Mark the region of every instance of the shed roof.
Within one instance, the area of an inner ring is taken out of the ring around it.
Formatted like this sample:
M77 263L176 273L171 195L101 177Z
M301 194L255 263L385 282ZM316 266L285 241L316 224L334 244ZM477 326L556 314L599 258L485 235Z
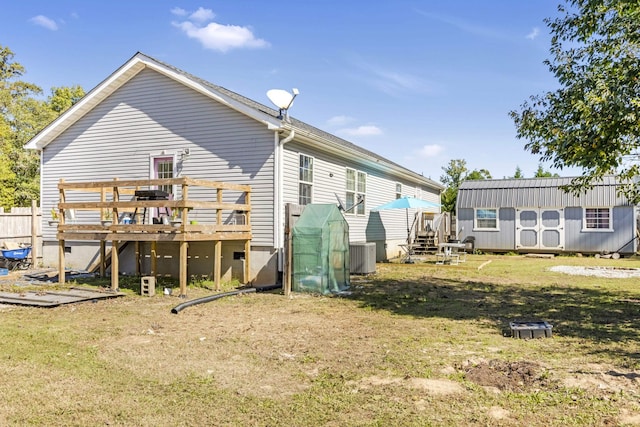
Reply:
M457 202L457 208L477 208L522 207L564 207L571 206L594 207L603 207L631 205L625 195L617 194L622 182L616 176L606 176L596 183L592 189L583 191L579 196L564 191L561 187L570 184L574 177L531 178L490 180L474 180L464 181L459 188Z
M234 109L265 124L271 130L295 131L296 140L303 139L325 151L332 151L351 158L369 162L415 182L440 190L444 189L443 185L364 148L291 117L289 122L279 119L279 111L232 91L199 78L173 66L139 52L88 93L81 100L46 127L26 144L25 148L42 149L107 97L146 68L150 68Z

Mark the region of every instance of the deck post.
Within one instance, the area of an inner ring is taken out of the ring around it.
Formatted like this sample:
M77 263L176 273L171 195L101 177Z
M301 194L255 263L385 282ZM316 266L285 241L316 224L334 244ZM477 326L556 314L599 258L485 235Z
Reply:
M112 241L111 260L111 291L119 291L119 255L118 246L119 242L115 240Z
M246 240L244 245L245 259L243 275L243 277L245 284L251 284L252 280L250 273L251 272L250 265L251 256L250 255L251 246L250 245L251 241L250 240Z
M100 265L99 263L100 269L100 277L105 277L106 273L106 241L104 240L100 240Z
M221 245L222 247L221 241L217 240L219 241L215 241L214 250L214 270L213 275L215 287L216 291L220 291L221 273Z
M187 270L188 248L188 242L184 241L180 241L180 250L179 273L180 295L181 298L185 298L187 295Z
M65 240L59 240L58 253L58 262L59 280L59 284L64 284L66 279L65 274Z
M135 252L136 272L136 276L141 276L141 269L140 250L140 243L139 241L135 241Z
M38 204L36 200L32 200L31 203L31 254L32 266L37 269L37 260L39 255L38 238Z
M151 242L150 261L150 270L151 276L156 277L157 275L157 244L156 240Z

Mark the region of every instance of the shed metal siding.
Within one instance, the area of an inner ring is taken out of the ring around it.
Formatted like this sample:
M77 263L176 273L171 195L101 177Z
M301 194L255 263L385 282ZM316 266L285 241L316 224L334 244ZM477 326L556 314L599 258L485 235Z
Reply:
M252 188L252 221L254 237L253 243L259 245L273 245L273 133L261 124L154 71L144 70L102 102L63 133L43 150L44 179L42 191L43 207L47 213L58 200L57 184L60 178L70 181L85 181L117 178L122 179L149 179L150 154L157 154L164 150L171 153L187 148L191 151L187 160L178 164L178 175L235 183L250 184ZM54 230L45 224L44 240L55 240ZM194 191L190 196L197 197L198 192Z
M623 195L618 195L616 189L619 184L616 178L612 176L607 176L593 188L577 196L563 191L558 187L570 184L572 178L547 178L525 179L464 181L460 186L457 201L458 208L472 208L476 207L497 208L508 206L519 207L549 207L582 206L605 207L612 206L629 205L628 201Z
M574 207L565 209L565 219L566 237L565 241L566 251L573 252L584 252L588 253L609 252L615 252L619 251L626 253L635 251L632 241L634 235L635 211L634 207L613 207L613 232L582 231L583 219L583 209L580 207Z
M514 250L515 246L515 209L511 208L503 208L498 211L498 216L500 231L474 231L474 209L459 209L458 213L457 222L458 230L462 230L459 237L475 236L475 247L481 249L487 250L506 251Z

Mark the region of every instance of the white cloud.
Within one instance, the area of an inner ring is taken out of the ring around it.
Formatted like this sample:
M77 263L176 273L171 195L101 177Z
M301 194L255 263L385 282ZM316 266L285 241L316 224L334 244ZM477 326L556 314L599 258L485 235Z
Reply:
M526 35L526 38L532 40L534 40L539 35L540 31L538 27L534 27L530 33Z
M268 42L262 39L256 38L250 28L241 26L231 25L225 25L213 22L203 25L208 21L212 20L215 16L212 10L200 7L197 11L190 14L188 19L182 22L173 22L173 25L181 30L190 38L196 39L207 49L216 50L224 53L232 49L241 48L262 48L270 46ZM174 8L170 13L180 16L185 16L189 13L179 8Z
M339 130L337 133L344 134L351 136L373 136L380 135L383 133L381 129L374 125L364 125L354 128L347 128Z
M416 9L415 12L430 19L433 19L451 26L467 33L478 36L483 37L501 39L505 39L508 37L501 32L493 28L480 25L455 17L431 13Z
M381 92L394 96L401 96L407 93L430 93L434 91L434 84L420 77L407 73L384 68L365 61L355 57L351 62L366 74L357 76L358 80L363 81Z
M423 82L417 77L407 74L391 71L379 69L373 69L374 73L379 77L376 81L376 85L385 92L392 93L401 90L411 91L414 90L421 90L424 86Z
M171 12L172 14L178 16L185 16L189 13L186 10L179 7L176 7L171 10Z
M344 126L348 124L348 123L352 123L355 119L351 117L343 115L338 115L340 116L334 116L327 120L327 124L332 127L340 126Z
M38 15L32 18L31 17L30 22L34 23L34 24L53 31L56 31L58 28L57 24L51 19L43 15Z
M200 7L196 12L192 13L189 17L190 20L198 22L206 22L212 20L215 16L215 15L212 10Z
M429 145L424 145L418 152L419 157L424 158L432 158L437 156L444 151L444 147L442 145L436 144L431 144Z

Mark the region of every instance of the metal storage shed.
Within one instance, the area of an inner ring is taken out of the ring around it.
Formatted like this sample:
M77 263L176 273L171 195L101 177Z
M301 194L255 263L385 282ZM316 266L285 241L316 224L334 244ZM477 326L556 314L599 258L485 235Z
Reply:
M475 237L475 248L485 251L501 252L516 251L520 252L583 253L609 253L632 254L637 251L637 208L618 192L620 181L614 176L606 176L591 189L577 195L565 192L561 187L570 184L572 177L464 181L459 188L457 202L457 225L461 240L470 235Z

